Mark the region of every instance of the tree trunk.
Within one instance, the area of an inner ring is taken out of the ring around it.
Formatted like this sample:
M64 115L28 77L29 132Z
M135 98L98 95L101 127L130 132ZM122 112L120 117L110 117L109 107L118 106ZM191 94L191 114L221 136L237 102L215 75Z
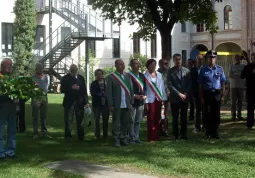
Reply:
M172 32L170 31L162 29L164 30L160 31L161 36L161 40L162 54L162 59L165 59L170 60L172 55L172 37L170 33Z

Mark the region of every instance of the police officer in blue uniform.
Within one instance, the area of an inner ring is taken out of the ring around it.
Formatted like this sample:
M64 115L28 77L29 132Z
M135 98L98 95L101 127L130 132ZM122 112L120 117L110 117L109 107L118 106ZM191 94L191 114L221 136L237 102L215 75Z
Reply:
M212 138L219 139L220 139L220 137L218 133L218 129L220 124L220 112L221 102L223 99L225 91L225 86L226 78L222 67L217 65L216 64L217 51L211 50L206 53L206 57L208 61L208 65L202 68L199 74L198 79L199 84L200 88L200 96L202 105L204 106L205 128L206 139Z

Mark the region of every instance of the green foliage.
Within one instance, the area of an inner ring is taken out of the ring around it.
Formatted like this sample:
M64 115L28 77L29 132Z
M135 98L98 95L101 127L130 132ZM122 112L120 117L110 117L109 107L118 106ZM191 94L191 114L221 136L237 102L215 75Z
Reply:
M90 49L89 50L89 82L91 83L94 79L94 72L96 69L95 67L98 65L99 61L99 60L95 58L95 53L94 55ZM85 73L86 61L85 57L82 57L80 61L80 65L81 69L80 70L80 74L84 76L86 79Z
M35 84L31 77L23 77L13 78L9 76L1 76L0 85L0 95L8 96L11 99L23 99L28 100L31 98L38 98L44 96L45 93L44 92L39 86Z
M129 60L130 61L133 59L138 59L139 60L141 65L140 70L143 74L146 70L146 63L148 59L148 56L147 55L143 55L139 53L135 53L137 54L130 55ZM129 65L130 67L130 64Z
M102 69L104 72L104 76L106 77L110 75L112 73L116 71L115 67L113 66L106 66Z
M13 53L14 65L14 70L15 74L25 76L31 75L31 73L33 70L34 62L32 58L31 58L33 54L32 54L34 47L35 38L36 24L35 0L16 0L14 10L15 15L14 28L14 49Z

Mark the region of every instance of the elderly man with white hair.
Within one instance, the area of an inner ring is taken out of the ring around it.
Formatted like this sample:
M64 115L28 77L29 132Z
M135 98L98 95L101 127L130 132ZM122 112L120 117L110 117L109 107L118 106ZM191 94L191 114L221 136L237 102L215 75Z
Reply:
M17 158L16 154L15 156L16 142L16 103L7 96L5 95L0 95L0 160L6 160L6 158ZM11 75L12 71L12 60L10 59L3 59L1 63L1 76L10 75ZM4 130L7 123L7 139L6 145L5 147L3 137L4 133Z
M51 138L48 134L47 136L46 120L47 116L48 100L47 96L48 88L48 77L43 72L43 66L41 63L37 63L35 67L35 73L32 77L32 78L36 85L37 85L42 89L43 89L46 94L45 96L38 98L32 98L31 104L32 108L33 128L33 139L37 139L39 137L38 132L38 124L39 114L40 112L41 130L41 137L44 138Z
M78 141L79 139L80 141L84 140L84 123L83 119L84 113L84 107L88 108L88 96L85 82L84 77L78 74L78 67L74 64L70 65L70 69L69 73L62 78L61 83L61 92L65 94L63 102L64 111L65 131L65 138L68 142L72 137L71 133L72 129L72 128L73 117L75 113L77 128Z

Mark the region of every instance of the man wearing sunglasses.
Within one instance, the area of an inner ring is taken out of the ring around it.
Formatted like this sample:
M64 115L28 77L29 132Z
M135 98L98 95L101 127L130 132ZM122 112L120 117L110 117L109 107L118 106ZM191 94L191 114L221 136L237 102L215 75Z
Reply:
M167 95L167 99L164 103L165 117L165 119L162 119L160 123L160 132L161 136L165 136L167 137L169 136L168 131L168 121L167 117L169 113L167 112L168 110L168 105L170 104L169 101L169 96L170 92L167 86L167 76L169 68L169 63L167 59L160 59L159 62L159 66L158 73L159 71L162 75L164 82L165 90Z
M207 65L201 69L199 74L198 79L200 90L200 96L201 102L204 107L205 126L206 132L205 131L206 137L204 138L208 139L211 138L220 139L219 132L218 134L218 130L220 123L220 112L221 102L223 98L225 91L225 86L226 78L222 67L217 65L216 64L217 51L211 50L206 53L206 58L208 61L208 65Z

